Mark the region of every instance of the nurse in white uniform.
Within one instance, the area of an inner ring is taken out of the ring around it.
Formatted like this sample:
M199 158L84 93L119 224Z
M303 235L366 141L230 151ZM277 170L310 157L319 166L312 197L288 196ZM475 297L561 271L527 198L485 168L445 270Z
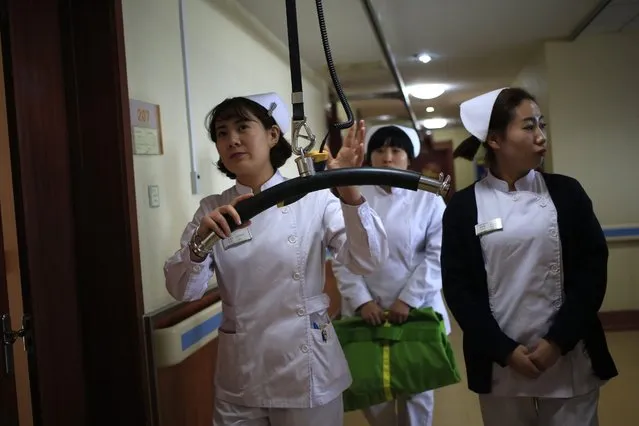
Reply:
M338 262L332 262L342 298L342 314L348 316L357 313L370 324L379 325L384 321L384 311L388 309L390 322L404 323L411 308L432 307L443 316L447 332L450 333L450 324L441 292L440 250L441 246L442 216L446 206L442 198L429 192L374 186L365 186L360 189L365 197L381 218L388 234L389 258L377 271L366 276L355 275ZM420 151L420 141L415 129L392 125L374 127L368 131L366 147L366 163L374 167L390 167L405 170ZM423 393L377 405L363 411L371 426L412 426L432 424L434 397L432 390Z
M341 201L327 190L310 193L299 201L283 208L273 207L258 215L216 246L211 256L200 258L190 250L189 242L212 231L222 238L229 236L228 226L222 214L230 214L238 224L242 222L233 206L236 202L285 181L278 169L291 155L291 147L282 135L288 130L290 119L286 106L275 93L226 99L211 111L207 119L209 133L220 155L219 169L237 182L223 193L205 197L181 236L181 248L165 263L166 288L177 300L194 300L201 297L215 272L222 302L223 320L220 328L216 376L215 426L237 425L248 426L341 426L343 422L342 392L350 386L351 378L346 361L327 314L329 299L323 292L325 250L329 248L334 256L355 272L365 274L375 270L387 257L387 239L382 223L356 187L339 188ZM328 161L328 168L359 167L363 158L364 124L360 121L357 131L351 128L338 155Z
M600 385L618 374L597 314L606 291L608 248L591 201L580 184L573 178L538 171L547 149L545 120L533 96L520 88L503 88L466 101L460 106L462 122L471 135L456 151L456 155L472 160L480 147L485 149L488 172L486 177L453 196L444 215L442 254L443 289L449 308L463 330L464 352L470 389L478 393L484 426L598 426L597 409Z

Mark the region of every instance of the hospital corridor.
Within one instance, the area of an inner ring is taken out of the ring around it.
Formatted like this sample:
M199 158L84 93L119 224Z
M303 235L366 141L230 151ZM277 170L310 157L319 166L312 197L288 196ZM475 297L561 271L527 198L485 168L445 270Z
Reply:
M0 426L639 426L639 114L639 0L465 0L0 0Z

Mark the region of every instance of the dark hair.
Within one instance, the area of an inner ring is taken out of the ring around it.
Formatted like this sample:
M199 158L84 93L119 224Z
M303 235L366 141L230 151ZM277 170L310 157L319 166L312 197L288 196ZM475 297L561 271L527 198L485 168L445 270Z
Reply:
M365 161L365 165L370 165L372 153L379 148L385 146L396 147L404 150L407 154L409 160L413 160L415 156L413 145L409 136L402 130L395 126L385 126L378 129L371 137L368 143Z
M245 120L253 120L251 114L257 118L266 129L270 129L277 124L274 119L263 106L247 98L241 97L235 97L226 99L215 107L207 114L206 121L206 126L210 139L217 144L217 138L215 128L215 123L219 120L227 120L233 118L237 118ZM270 149L270 162L274 169L277 169L285 164L287 160L292 154L292 148L280 130L279 141ZM228 177L232 179L236 179L236 175L230 172L219 159L217 163L218 169Z
M489 166L495 162L495 154L488 144L487 141L496 136L505 137L508 126L514 117L514 113L516 109L523 101L528 100L537 102L534 96L522 88L506 88L500 92L496 100L491 113L486 141L481 141L477 138L472 136L463 141L455 150L453 154L454 158L460 157L472 161L481 145L483 144L486 150L486 156L485 161Z

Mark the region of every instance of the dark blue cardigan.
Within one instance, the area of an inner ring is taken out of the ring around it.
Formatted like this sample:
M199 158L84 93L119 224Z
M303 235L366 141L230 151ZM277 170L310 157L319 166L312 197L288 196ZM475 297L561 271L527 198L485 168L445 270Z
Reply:
M564 354L568 353L582 340L591 359L594 372L601 379L606 380L618 375L615 364L609 352L604 332L598 314L606 292L608 251L607 244L601 227L594 213L591 200L577 180L559 174L542 174L557 210L563 262L565 300L545 338L556 343ZM477 223L477 209L474 184L452 195L444 214L441 258L443 289L448 307L462 329L464 353L470 390L479 393L491 393L493 362L505 367L508 356L519 345L501 330L490 309L486 274L480 240L475 234L474 228Z

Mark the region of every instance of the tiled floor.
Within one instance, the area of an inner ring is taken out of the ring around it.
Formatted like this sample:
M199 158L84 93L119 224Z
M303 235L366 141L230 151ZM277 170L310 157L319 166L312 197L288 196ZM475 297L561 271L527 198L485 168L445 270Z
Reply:
M620 373L619 376L603 387L600 403L600 426L639 426L639 331L610 333L607 336L610 348ZM465 379L465 368L462 355L461 332L456 324L450 337L464 381L459 384L435 391L435 413L433 426L482 426L478 403L475 395L467 390ZM358 411L346 415L345 426L367 426L365 419Z

